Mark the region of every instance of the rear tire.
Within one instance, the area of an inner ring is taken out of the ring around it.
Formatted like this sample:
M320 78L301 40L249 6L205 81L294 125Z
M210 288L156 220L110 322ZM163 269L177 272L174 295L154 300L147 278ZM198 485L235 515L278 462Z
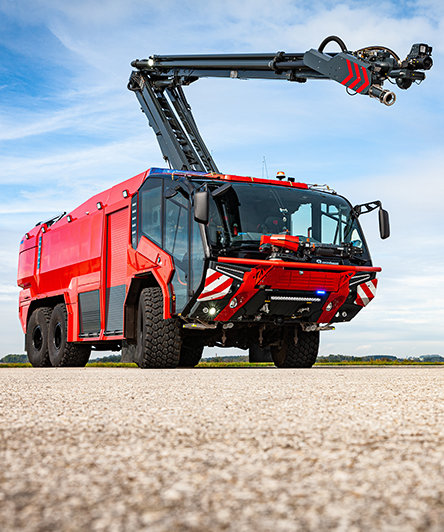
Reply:
M179 365L181 350L181 342L180 327L177 319L163 319L163 296L160 287L150 287L142 290L139 301L137 325L137 341L135 357L135 362L142 368L174 368Z
M297 340L297 345L294 341L294 329L285 332L282 347L272 351L273 360L276 366L280 368L308 368L312 367L316 360L319 349L319 331L306 332L298 329Z
M271 348L267 346L260 347L258 344L254 344L249 347L249 363L256 363L273 362L271 351Z
M91 350L91 346L84 344L77 344L67 341L67 312L65 304L57 304L52 312L49 324L48 337L48 344L49 358L53 366L58 367L84 367L88 361Z
M25 342L28 359L33 367L47 367L51 366L48 349L48 327L51 315L51 307L40 307L33 312L29 320L26 333Z

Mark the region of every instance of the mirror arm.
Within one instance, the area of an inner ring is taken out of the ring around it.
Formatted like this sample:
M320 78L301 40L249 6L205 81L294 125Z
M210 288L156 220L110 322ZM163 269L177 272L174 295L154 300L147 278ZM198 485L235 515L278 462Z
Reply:
M366 214L378 208L382 208L382 204L381 201L377 200L375 201L357 205L354 206L352 210L353 214L357 217L358 217L362 214Z

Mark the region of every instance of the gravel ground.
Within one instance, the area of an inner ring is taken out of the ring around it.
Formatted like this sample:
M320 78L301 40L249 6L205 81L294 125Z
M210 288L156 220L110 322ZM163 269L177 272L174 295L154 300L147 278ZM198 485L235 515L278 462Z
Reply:
M310 370L246 369L144 370L117 368L55 369L0 369L0 529L4 531L137 530L324 531L444 531L444 368L418 367L361 368L315 368Z

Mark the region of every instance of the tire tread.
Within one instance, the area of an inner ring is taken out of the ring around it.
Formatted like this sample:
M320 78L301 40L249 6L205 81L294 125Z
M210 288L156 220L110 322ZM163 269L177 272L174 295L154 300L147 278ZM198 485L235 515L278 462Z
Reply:
M88 345L77 344L70 342L66 342L64 352L59 362L54 365L57 367L84 367L87 363L90 357L91 347ZM65 331L67 331L68 315L65 303L60 303L54 307L52 315L53 317L58 309L60 309L64 316L65 324Z
M279 357L273 357L275 365L282 368L311 368L315 362L319 351L319 331L314 331L306 332L299 330L298 333L298 341L296 345L290 337L284 344L285 355L283 358Z
M163 319L163 295L160 287L151 287L143 289L140 295L139 312L143 312L142 320L144 320L146 333L143 337L142 342L142 353L138 365L143 368L174 368L179 365L181 346L180 330L178 321L175 319Z
M48 343L48 335L49 323L52 311L52 307L39 307L33 311L29 320L27 328L26 343L26 349L28 356L29 361L33 367L50 367L51 364L49 356ZM34 357L30 353L31 348L29 344L31 340L28 335L30 331L30 325L32 325L32 320L38 320L38 315L40 314L46 324L46 333L44 336L44 340L46 343L45 350L42 355L41 360L42 361L30 360Z

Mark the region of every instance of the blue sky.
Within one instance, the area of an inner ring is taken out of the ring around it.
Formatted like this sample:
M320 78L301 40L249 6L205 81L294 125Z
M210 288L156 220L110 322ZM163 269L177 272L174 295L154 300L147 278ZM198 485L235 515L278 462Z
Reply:
M153 166L164 166L159 148L133 94L126 89L131 60L153 54L300 51L316 47L326 35L339 34L351 50L374 44L386 45L405 57L414 41L432 44L435 64L424 83L405 92L396 89L398 100L390 109L364 97L349 98L339 84L312 81L303 85L268 81L202 80L188 88L187 94L200 129L218 165L224 172L260 176L265 155L270 175L281 169L303 181L329 184L356 204L380 198L391 214L392 236L388 241L379 241L376 214L361 218L375 264L383 267L376 298L354 321L322 335L321 353L389 353L403 356L443 352L444 251L443 213L444 193L444 105L442 100L444 39L444 5L438 0L410 1L332 1L293 2L289 0L202 2L116 0L64 2L52 0L16 1L0 0L0 271L0 354L23 352L23 338L17 315L18 289L15 285L18 244L24 233L38 221L71 209L97 192Z

